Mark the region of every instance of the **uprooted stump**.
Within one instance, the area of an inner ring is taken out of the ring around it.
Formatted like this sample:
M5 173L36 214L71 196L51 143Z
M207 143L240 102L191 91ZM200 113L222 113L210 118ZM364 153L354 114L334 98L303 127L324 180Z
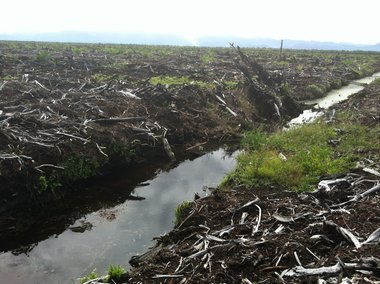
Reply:
M270 74L264 67L254 60L249 58L240 48L239 46L230 45L235 50L239 58L234 60L237 68L244 76L247 86L247 92L255 107L255 112L264 119L277 120L281 120L283 116L287 116L294 117L301 113L301 107L290 95L285 79L279 74Z

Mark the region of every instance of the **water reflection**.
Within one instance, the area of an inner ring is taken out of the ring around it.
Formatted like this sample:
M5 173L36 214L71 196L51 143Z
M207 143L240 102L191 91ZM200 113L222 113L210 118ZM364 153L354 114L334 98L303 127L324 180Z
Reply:
M334 105L345 100L350 96L359 92L364 89L364 85L372 83L375 79L380 78L380 72L378 72L369 77L364 78L357 80L350 84L339 89L328 92L326 96L313 100L303 102L307 105L312 105L319 109L327 109ZM307 109L301 114L297 117L293 119L287 124L287 128L291 128L295 126L314 121L317 118L323 115L323 111L317 110Z
M68 230L57 236L53 236L35 246L28 254L14 255L8 252L0 255L0 276L3 283L71 283L75 277L80 277L96 268L102 274L110 263L128 266L128 260L134 255L145 252L152 244L152 238L168 231L173 227L174 208L184 200L192 200L195 192L202 193L202 185L213 187L219 184L224 175L233 169L236 163L234 156L227 155L224 150L218 150L191 161L185 161L175 168L167 172L161 172L144 187L139 187L134 190L134 195L147 198L140 201L128 201L113 207L101 210L88 214L73 225L79 225L84 221L91 223L92 227L82 233L78 233ZM124 180L114 182L122 187Z

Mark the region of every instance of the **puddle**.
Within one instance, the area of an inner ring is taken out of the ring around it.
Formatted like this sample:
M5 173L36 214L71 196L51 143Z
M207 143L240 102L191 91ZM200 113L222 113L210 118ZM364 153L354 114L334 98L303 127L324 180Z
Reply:
M0 277L2 283L72 283L77 278L89 273L94 267L101 274L107 270L109 264L116 264L128 267L128 260L134 255L145 252L149 247L153 245L152 238L160 235L171 230L173 225L175 207L184 200L193 200L195 191L205 196L204 186L214 187L218 185L224 176L236 166L236 154L230 155L223 150L219 149L196 159L183 162L175 168L165 172L160 172L152 179L147 181L140 187L136 187L131 194L136 197L142 197L146 199L137 198L133 201L129 200L115 206L103 209L87 214L77 221L68 229L56 236L52 236L45 240L40 242L26 254L15 255L10 252L0 253ZM116 186L123 187L127 182L122 179L111 182Z

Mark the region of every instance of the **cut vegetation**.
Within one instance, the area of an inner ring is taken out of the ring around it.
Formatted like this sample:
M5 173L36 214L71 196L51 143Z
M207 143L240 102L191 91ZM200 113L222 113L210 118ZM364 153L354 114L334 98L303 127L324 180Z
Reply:
M121 169L129 175L134 167L159 161L172 165L188 157L202 154L209 144L237 143L243 135L242 146L244 150L238 159L238 166L210 196L177 206L174 230L158 238L157 246L145 255L132 259L133 269L127 274L121 266L110 266L107 277L99 277L95 271L82 279L81 283L208 283L301 282L305 280L329 281L367 277L374 281L380 278L378 236L379 197L377 193L380 167L379 86L377 81L350 100L337 106L337 116L330 116L328 123L322 118L312 124L288 130L280 130L289 119L298 115L305 108L299 101L324 96L327 91L380 70L380 54L366 52L284 51L279 59L278 50L227 48L159 47L124 45L100 45L0 42L0 213L0 236L1 250L19 249L28 252L38 240L61 232L69 227L71 221L60 222L58 216L74 209L72 216L81 215L87 204L79 204L80 210L60 206L64 200L83 200L90 196L99 204L93 191L81 198L87 182ZM30 233L39 228L39 234ZM26 235L34 237L25 240Z
M380 196L380 88L376 81L349 100L333 107L339 115L333 117L328 113L329 119L320 119L314 123L287 130L281 130L271 133L257 130L246 133L242 144L245 151L239 156L237 169L226 177L221 187L205 198L195 199L187 215L181 217L173 231L157 239L157 246L149 253L131 262L134 267L129 274L128 283L159 283L174 278L176 283L307 283L363 283L377 283L380 279L380 248L379 206Z

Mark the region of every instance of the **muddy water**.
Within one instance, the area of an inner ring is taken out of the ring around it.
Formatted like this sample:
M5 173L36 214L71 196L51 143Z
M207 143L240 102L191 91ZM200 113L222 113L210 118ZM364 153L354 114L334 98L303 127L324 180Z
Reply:
M327 93L327 95L321 98L314 100L305 101L304 104L316 106L312 109L307 109L299 116L290 121L287 125L290 127L301 124L310 122L314 120L320 116L324 114L323 109L327 109L336 104L345 100L350 96L359 92L364 89L364 86L371 83L378 78L380 78L380 71L371 76L354 81L348 85L336 90L333 90Z
M134 255L147 251L148 247L153 245L152 238L168 231L173 227L174 209L178 204L185 200L192 200L195 192L205 195L203 186L215 187L220 182L224 175L233 169L235 165L235 155L228 155L224 150L220 149L193 160L183 162L175 168L168 171L159 171L154 178L135 188L132 192L134 196L146 198L142 200L129 200L111 207L101 209L88 214L75 221L71 228L58 235L53 235L35 245L29 252L16 255L11 252L0 253L0 283L72 283L77 278L89 273L95 267L99 273L104 273L110 263L117 264L128 267L128 260ZM109 190L113 191L116 187L121 188L128 186L130 182L121 178L109 182ZM74 232L79 226L84 232Z

